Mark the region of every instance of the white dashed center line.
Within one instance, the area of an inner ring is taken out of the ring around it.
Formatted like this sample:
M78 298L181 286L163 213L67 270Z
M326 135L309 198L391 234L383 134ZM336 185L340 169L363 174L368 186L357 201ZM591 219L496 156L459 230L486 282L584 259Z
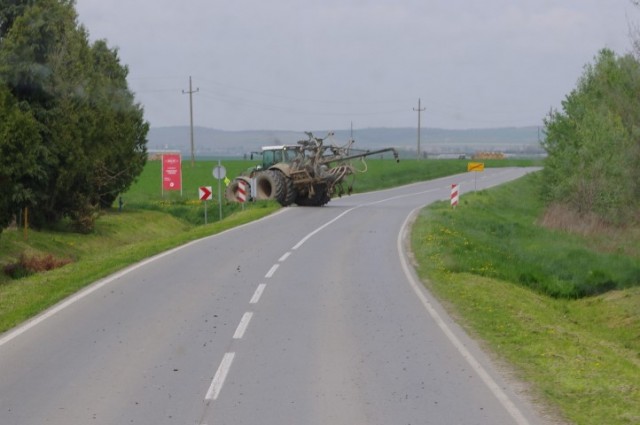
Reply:
M216 400L218 397L221 389L232 364L235 354L236 353L231 352L227 352L224 356L220 365L214 377L210 387L206 395L205 400Z
M284 254L278 261L280 262L284 262L291 254L291 252L288 252Z
M253 315L253 313L251 312L246 312L243 316L233 336L233 339L241 339L243 336L246 330Z
M266 287L266 284L262 283L260 284L259 284L250 301L250 304L257 304L260 299Z
M267 273L265 276L265 278L271 278L274 274L275 273L279 266L279 264L276 264L271 267L271 268Z

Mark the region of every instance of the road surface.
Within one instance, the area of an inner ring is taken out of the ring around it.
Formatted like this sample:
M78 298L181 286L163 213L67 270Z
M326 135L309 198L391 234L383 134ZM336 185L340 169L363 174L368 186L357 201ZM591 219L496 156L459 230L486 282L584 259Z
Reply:
M335 199L323 208L289 207L266 219L188 244L148 260L101 281L22 326L0 336L0 423L4 425L59 424L207 424L303 424L308 425L345 424L487 424L540 424L546 422L447 315L418 282L403 251L410 215L423 205L449 197L451 183L461 183L462 191L493 186L530 172L531 169L488 169L478 175L466 174L384 191Z

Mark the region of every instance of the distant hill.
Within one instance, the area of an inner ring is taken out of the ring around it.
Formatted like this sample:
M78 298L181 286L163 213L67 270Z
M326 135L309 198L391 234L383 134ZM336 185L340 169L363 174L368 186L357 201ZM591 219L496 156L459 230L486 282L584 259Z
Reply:
M535 126L504 128L454 130L431 128L421 128L421 150L429 155L472 153L479 151L499 151L509 153L538 153L542 152L539 142L539 128ZM259 150L261 146L270 145L293 144L308 137L302 132L279 130L225 131L202 127L194 127L194 147L197 156L207 156L238 157ZM373 149L385 147L393 147L402 150L415 153L417 148L417 128L367 128L354 130L352 135L356 142L355 147L363 149ZM148 150L179 150L185 155L190 154L190 130L188 126L151 128L148 137ZM335 130L333 138L335 144L344 145L350 138L351 130ZM326 137L328 130L312 131L317 137Z

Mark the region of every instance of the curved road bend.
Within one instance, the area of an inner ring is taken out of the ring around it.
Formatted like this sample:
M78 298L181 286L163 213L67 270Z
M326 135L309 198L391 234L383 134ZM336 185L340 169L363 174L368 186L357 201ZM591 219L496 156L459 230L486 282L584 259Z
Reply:
M323 208L288 208L268 218L187 245L148 260L101 281L22 326L0 336L0 422L4 425L43 424L209 424L349 424L544 424L545 420L501 375L475 344L457 327L418 282L402 251L408 218L420 206L449 197L451 183L462 183L462 191L474 187L473 176L464 174L389 190L336 199ZM533 169L489 169L477 176L478 190L522 176Z

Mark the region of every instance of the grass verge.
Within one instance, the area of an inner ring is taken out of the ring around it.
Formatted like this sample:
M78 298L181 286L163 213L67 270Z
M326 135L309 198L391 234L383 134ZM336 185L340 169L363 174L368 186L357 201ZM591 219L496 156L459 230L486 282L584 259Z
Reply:
M412 245L418 266L418 273L430 290L436 294L471 333L486 341L490 349L515 366L522 379L533 384L539 396L559 409L568 420L579 425L602 424L640 424L640 280L637 270L640 258L637 251L624 250L612 252L604 236L586 237L543 228L537 224L542 213L542 205L536 201L536 175L498 188L464 196L458 209L453 211L447 203L434 204L421 212L414 226ZM630 229L624 242L626 246L639 246L637 229ZM523 273L536 277L523 279Z

